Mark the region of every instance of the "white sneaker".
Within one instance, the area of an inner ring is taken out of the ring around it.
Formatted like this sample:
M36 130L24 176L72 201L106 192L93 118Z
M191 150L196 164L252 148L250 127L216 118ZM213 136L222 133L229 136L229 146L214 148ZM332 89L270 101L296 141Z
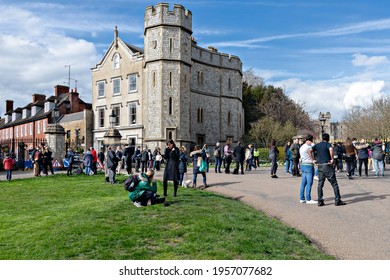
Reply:
M318 202L319 201L311 200L310 201L306 201L307 204L317 204Z
M306 203L306 200L300 200L300 203Z
M314 176L313 178L314 180L318 180L318 176Z
M142 207L141 203L137 201L135 201L134 203L133 201L134 206L138 207Z

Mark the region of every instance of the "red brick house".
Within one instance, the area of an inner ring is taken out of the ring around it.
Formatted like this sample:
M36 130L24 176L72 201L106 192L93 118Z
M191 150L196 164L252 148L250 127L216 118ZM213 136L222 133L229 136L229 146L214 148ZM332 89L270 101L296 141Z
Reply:
M10 153L15 156L20 167L24 166L24 161L29 159L29 151L34 147L38 146L42 143L46 143L46 137L45 132L48 125L59 121L65 115L81 112L85 110L91 110L93 104L87 103L80 99L77 89L69 91L69 87L60 85L55 86L54 95L47 98L41 94L32 94L32 102L22 107L14 108L14 100L6 100L6 110L5 117L0 119L0 146L1 150L0 157L1 159L5 153ZM58 111L58 117L55 117L54 111Z

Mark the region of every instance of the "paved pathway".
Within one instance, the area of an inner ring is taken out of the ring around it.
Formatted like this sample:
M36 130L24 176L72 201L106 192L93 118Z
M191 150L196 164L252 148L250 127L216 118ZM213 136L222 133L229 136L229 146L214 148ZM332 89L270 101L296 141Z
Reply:
M243 175L221 174L215 174L213 170L207 173L208 190L239 200L301 231L322 250L334 256L338 259L353 260L367 259L376 260L390 260L390 205L389 201L390 193L390 179L385 171L385 177L377 177L371 172L369 177L356 177L352 180L348 180L344 173L337 173L342 198L348 205L335 207L333 190L329 182L325 183L324 192L325 206L319 208L316 204L312 205L299 203L299 191L301 178L285 174L283 166L281 167L277 179L269 178L269 168L262 168L255 171L247 172ZM313 183L312 198L317 199L317 181ZM198 181L201 182L202 175L198 174Z
M390 195L390 177L385 173L385 177L374 177L372 171L369 177L357 177L353 180L349 180L345 177L345 173L337 173L342 199L348 204L344 206L334 207L334 194L329 182L325 183L324 192L325 206L309 205L299 203L299 190L301 178L294 177L285 174L282 166L278 172L279 179L270 178L268 168L262 168L255 171L247 172L243 175L216 174L211 170L207 175L207 181L210 186L207 190L237 199L301 231L321 249L339 259L352 260L368 259L373 260L390 260L390 204L388 200ZM15 172L13 178L19 178L31 176L32 172ZM317 181L314 181L312 193L313 200L317 198ZM0 172L1 179L0 184L4 183L4 172ZM161 179L162 171L156 174L157 179ZM201 182L202 175L198 175L198 181ZM192 174L188 174L189 178L192 178Z

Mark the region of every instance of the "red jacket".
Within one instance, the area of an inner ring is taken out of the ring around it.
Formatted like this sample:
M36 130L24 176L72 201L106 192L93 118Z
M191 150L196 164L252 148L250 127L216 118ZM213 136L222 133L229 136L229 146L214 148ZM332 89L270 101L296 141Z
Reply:
M93 161L93 162L97 162L98 156L97 158L97 153L95 149L93 149L91 150Z
M5 170L11 170L13 169L13 165L15 162L15 160L14 159L10 157L6 157L3 161L3 165Z

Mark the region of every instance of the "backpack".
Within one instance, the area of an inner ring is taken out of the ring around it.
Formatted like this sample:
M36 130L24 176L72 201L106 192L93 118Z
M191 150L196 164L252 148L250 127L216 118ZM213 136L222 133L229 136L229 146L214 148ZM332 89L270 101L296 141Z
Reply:
M214 150L214 156L216 157L220 157L221 156L220 149L221 148L218 148Z
M133 192L140 181L140 179L138 175L130 175L125 181L124 186L125 190L130 191L128 192Z

